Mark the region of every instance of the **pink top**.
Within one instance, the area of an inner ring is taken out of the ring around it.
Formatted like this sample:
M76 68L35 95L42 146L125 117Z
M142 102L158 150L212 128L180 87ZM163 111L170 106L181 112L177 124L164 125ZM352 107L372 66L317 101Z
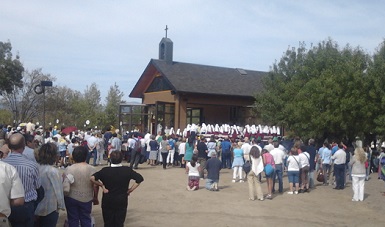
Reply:
M261 156L263 156L264 164L264 165L271 164L273 168L275 168L275 164L273 156L269 153L265 153Z

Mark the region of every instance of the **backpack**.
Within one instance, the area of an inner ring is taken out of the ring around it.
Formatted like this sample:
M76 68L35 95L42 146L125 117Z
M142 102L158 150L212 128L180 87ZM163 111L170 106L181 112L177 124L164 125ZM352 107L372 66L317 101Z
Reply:
M169 150L173 150L175 146L174 140L172 139L171 139L168 141L171 149Z
M141 153L141 141L139 139L135 139L134 151L138 153Z

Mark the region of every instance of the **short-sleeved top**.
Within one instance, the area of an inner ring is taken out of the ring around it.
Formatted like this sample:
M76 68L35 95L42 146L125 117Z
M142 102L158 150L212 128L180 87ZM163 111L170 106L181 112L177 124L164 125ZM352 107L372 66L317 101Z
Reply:
M299 156L297 155L290 155L287 160L288 166L288 171L299 171L300 169Z
M219 173L222 167L222 162L216 157L212 157L206 162L206 166L205 167L208 172L207 177L207 179L214 180L219 180Z
M41 188L41 183L39 175L39 168L37 163L32 161L28 159L23 155L19 153L13 152L11 152L3 161L15 167L18 173L23 185L25 193L25 202L28 202L37 200L37 193L36 188L37 190L40 186Z
M261 156L263 156L264 163L265 165L269 164L272 165L273 168L275 168L275 164L273 156L269 153L265 153Z
M94 174L95 180L101 180L106 188L110 191L107 193L103 193L102 204L102 208L108 208L112 207L113 208L117 207L121 208L123 207L127 207L128 201L128 197L127 192L129 185L130 180L135 180L136 183L140 183L144 181L143 176L136 172L131 168L127 166L119 166L115 167L106 167L102 169Z
M16 168L11 165L6 163L2 161L0 161L0 193L1 197L0 202L0 212L8 217L11 213L10 203L10 199L14 199L24 197L25 194L21 179L20 179L18 174Z
M331 150L325 147L322 151L322 164L330 164L331 162Z
M163 153L167 153L168 152L167 147L168 144L169 146L169 142L166 140L162 140L160 143L160 152Z
M199 163L196 163L194 167L191 164L191 162L189 162L188 161L187 166L189 169L188 176L198 176L199 178L200 174L199 176L199 172L198 168L200 167L200 165Z
M153 140L152 140L149 142L149 146L151 151L157 151L158 149L158 145L157 141Z
M71 184L71 188L70 192L68 196L69 197L81 202L88 202L92 200L93 198L93 184L90 180L91 177L95 172L96 171L94 167L85 163L76 163L66 168L65 174L72 174L74 177L74 182L75 183Z

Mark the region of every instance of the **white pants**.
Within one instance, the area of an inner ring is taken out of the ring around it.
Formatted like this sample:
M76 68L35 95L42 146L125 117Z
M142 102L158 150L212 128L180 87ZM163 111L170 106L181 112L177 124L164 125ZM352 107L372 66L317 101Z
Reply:
M159 162L163 162L163 161L162 158L163 160L161 153L159 149L158 154L158 160Z
M172 164L174 160L174 158L175 150L169 150L167 158L167 163L168 163Z
M238 176L240 180L243 180L243 170L241 166L234 166L233 171L233 179L236 180L237 178Z
M363 176L354 176L353 174L352 179L352 183L353 195L353 199L356 201L363 201L364 197L364 191L365 179L365 175Z

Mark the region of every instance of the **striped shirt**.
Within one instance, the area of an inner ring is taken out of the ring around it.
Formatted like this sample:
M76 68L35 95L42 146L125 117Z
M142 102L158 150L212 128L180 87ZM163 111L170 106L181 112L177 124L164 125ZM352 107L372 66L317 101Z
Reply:
M11 152L8 156L7 158L3 159L3 161L15 167L21 179L24 188L25 194L25 202L28 202L33 201L37 199L37 193L36 189L40 187L41 185L39 174L39 171L38 164L28 159L23 155L19 153Z

